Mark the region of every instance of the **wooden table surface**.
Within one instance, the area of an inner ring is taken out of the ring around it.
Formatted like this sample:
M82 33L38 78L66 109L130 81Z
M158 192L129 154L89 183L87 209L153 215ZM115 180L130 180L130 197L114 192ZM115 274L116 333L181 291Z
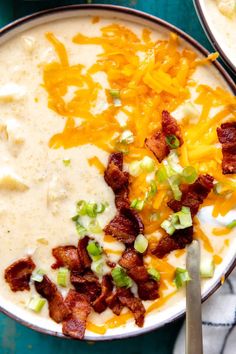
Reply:
M71 341L47 336L33 331L19 324L0 313L0 354L79 354L106 354L110 353L115 354L171 354L173 349L174 342L183 321L176 322L154 332L134 338L112 342L96 343L91 343ZM152 14L162 18L180 28L192 36L208 49L213 50L201 27L191 0L124 0L108 1L94 1L94 3L101 3L114 4L132 7ZM0 0L0 27L15 19L27 14L40 10L68 4L83 3L83 1L79 1L29 0L25 1L21 0Z

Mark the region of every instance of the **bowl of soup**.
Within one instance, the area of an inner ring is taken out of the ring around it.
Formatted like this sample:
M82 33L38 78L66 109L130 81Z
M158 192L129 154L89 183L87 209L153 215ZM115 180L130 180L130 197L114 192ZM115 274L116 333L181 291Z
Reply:
M185 283L190 280L186 268L186 247L195 239L199 240L201 250L202 300L206 299L218 288L235 265L235 212L236 196L235 183L236 161L235 153L236 117L235 85L217 61L217 53L208 53L190 37L164 21L137 11L115 6L92 5L88 6L69 6L35 14L19 20L2 29L0 35L0 98L1 114L0 169L1 265L1 311L23 324L38 331L62 337L100 341L139 335L162 326L180 317L185 311Z
M209 39L213 45L220 54L222 58L234 73L236 72L236 48L235 43L236 39L235 35L236 25L236 9L234 0L195 0L194 3L201 23Z

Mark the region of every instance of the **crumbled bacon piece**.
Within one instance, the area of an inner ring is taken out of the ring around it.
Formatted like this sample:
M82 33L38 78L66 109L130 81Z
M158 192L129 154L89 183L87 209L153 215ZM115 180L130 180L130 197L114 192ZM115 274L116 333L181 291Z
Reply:
M128 289L123 288L119 288L106 299L108 305L116 315L120 315L121 312L124 306L128 307L130 310L134 315L135 321L138 326L141 327L143 326L144 320L145 309L143 305L141 300L133 295L131 291Z
M174 211L177 212L181 210L182 206L184 206L189 207L191 211L192 217L197 214L200 204L202 204L205 198L206 198L213 187L213 177L207 174L205 175L199 175L198 179L192 184L188 185L183 185L181 188L182 192L182 196L180 201L172 200L167 203L170 208Z
M183 144L183 140L181 135L181 131L179 126L175 118L171 116L169 112L165 110L162 113L162 130L165 136L174 135L177 137L181 145Z
M73 285L78 292L87 296L90 302L92 302L96 300L101 294L101 286L97 277L97 276L90 271L87 271L81 275L80 272L75 271L71 271L70 280Z
M139 297L143 300L151 300L159 298L158 288L159 290L159 283L152 279L151 280L147 270L143 264L143 260L141 254L137 253L134 248L127 248L123 254L118 264L128 271L128 275L137 283Z
M61 294L54 283L45 275L44 274L42 282L34 282L35 287L37 292L48 301L49 313L50 317L56 322L59 323L63 321L70 313L70 310L64 302L64 300Z
M115 194L120 190L128 188L129 180L129 175L128 173L123 171L123 154L121 153L112 153L109 158L108 165L106 169L104 174L104 178L107 184L111 187Z
M122 305L118 297L118 296L117 292L115 292L111 294L106 298L106 302L108 306L113 312L114 314L119 315L124 307L124 305Z
M138 289L138 294L141 300L154 300L158 298L159 298L159 282L153 279L151 279L149 275L145 266L136 266L134 267L128 271L128 275L137 283Z
M148 279L150 280L143 282L145 283L140 282L138 285L138 294L141 300L154 300L159 298L159 282L153 279Z
M118 210L122 208L129 208L130 206L129 196L129 192L128 188L126 188L121 190L115 194L115 203L116 207Z
M141 265L142 266L135 266L130 269L129 268L128 274L136 283L145 282L149 280L149 275L145 266Z
M116 263L111 261L109 260L110 259L106 260L106 263L108 267L112 268L116 267Z
M102 279L101 286L102 290L101 291L101 295L95 300L93 304L93 308L96 312L100 313L104 311L107 307L106 298L111 294L113 287L112 279L110 275L106 274L108 275L104 275Z
M16 261L8 267L6 268L5 273L5 279L6 281L9 285L12 291L16 292L17 291L29 290L30 289L29 284L30 278L34 269L35 269L35 265L30 256Z
M117 239L117 240L127 244L129 244L133 243L137 235L144 232L143 231L144 229L143 224L138 214L134 211L128 208L121 208L116 215L104 229L105 234L107 235L111 235Z
M220 142L222 145L222 152L223 156L222 165L222 170L223 174L235 174L236 172L236 122L229 122L222 124L221 127L217 128L217 132L218 138Z
M89 241L89 237L87 236L85 236L85 237L80 240L79 239L78 246L78 252L79 260L82 266L82 269L90 269L91 263L92 261L88 254L87 249L86 250Z
M77 248L74 246L61 246L54 248L52 251L53 256L56 258L56 262L51 266L54 270L60 267L67 267L71 270L80 270L81 268L81 263L79 259L78 252Z
M159 130L154 133L149 137L145 139L145 144L150 151L152 151L155 156L158 160L160 162L166 157L167 157L170 151L169 145L168 145L166 141L166 137L170 135L173 135L177 137L182 146L183 142L181 135L181 131L175 118L172 117L169 112L164 110L162 113L162 129L161 131Z
M63 322L62 330L64 334L73 338L79 339L83 339L85 334L86 326L86 322L87 318L91 311L91 307L87 298L85 295L80 294L74 290L70 290L65 300L66 306L71 310L71 314Z
M117 292L118 298L122 305L128 307L133 314L135 319L136 324L140 327L142 327L144 323L145 308L144 307L141 300L133 295L129 289L121 288L116 290L118 291Z
M192 217L196 215L199 209L200 204L202 204L205 198L206 198L213 187L213 177L207 174L205 175L199 175L198 179L194 183L189 185L185 185L181 186L182 196L180 201L172 200L167 203L170 208L175 212L180 211L183 206L191 208L190 209ZM163 236L157 245L152 251L153 254L160 258L162 258L173 250L182 249L186 247L186 245L191 243L193 238L193 226L185 229L180 230L176 230L172 235Z
M169 147L166 142L166 138L164 134L160 131L158 131L154 133L149 137L145 139L145 144L148 149L153 153L159 162L160 162L166 157L167 157L170 151Z
M119 261L119 265L128 270L129 270L134 267L143 265L143 261L142 257L140 253L136 252L134 248L127 248L122 255L121 259Z
M159 258L163 258L164 256L168 254L172 251L185 248L186 246L187 245L191 243L193 239L193 227L191 227L184 229L180 230L176 230L173 235L167 235L162 237L156 247L152 252L153 254Z
M107 168L106 169L104 174L104 178L106 182L112 189L115 194L115 203L118 210L123 207L129 208L130 204L128 196L129 192L129 173L123 171L123 154L121 153L114 153L110 155Z
M104 229L105 234L110 235L116 238L120 241L129 244L134 242L135 238L139 233L143 233L144 227L141 219L137 213L134 210L130 209L130 204L128 196L129 194L128 185L129 187L129 174L123 171L123 153L114 153L110 155L110 156L107 168L105 172L104 177L106 182L113 190L115 194L115 203L118 211L116 215Z

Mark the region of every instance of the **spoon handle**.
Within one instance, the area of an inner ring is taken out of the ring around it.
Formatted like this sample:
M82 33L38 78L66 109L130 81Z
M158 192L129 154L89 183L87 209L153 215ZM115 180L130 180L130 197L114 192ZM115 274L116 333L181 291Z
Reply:
M186 354L203 354L202 331L201 301L201 295L200 272L200 247L198 241L194 240L191 245L188 246L187 251L186 267L188 271L192 281L187 282L186 289Z

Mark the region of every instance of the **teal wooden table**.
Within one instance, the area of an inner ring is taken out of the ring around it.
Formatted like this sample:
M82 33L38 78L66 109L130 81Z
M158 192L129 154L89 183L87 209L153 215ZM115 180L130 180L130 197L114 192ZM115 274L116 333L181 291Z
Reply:
M76 353L81 354L106 354L110 353L115 354L171 354L173 349L173 345L181 325L183 321L179 321L151 333L135 338L107 343L88 343L65 340L46 336L33 331L18 324L4 315L0 314L0 354L66 354L72 354ZM152 14L162 18L181 28L196 39L208 49L213 50L205 35L200 25L191 0L124 0L108 1L93 1L96 3L102 3L117 4L132 7ZM35 11L67 4L83 3L85 1L56 1L52 0L44 1L30 0L26 1L20 0L0 0L0 27L17 18Z

